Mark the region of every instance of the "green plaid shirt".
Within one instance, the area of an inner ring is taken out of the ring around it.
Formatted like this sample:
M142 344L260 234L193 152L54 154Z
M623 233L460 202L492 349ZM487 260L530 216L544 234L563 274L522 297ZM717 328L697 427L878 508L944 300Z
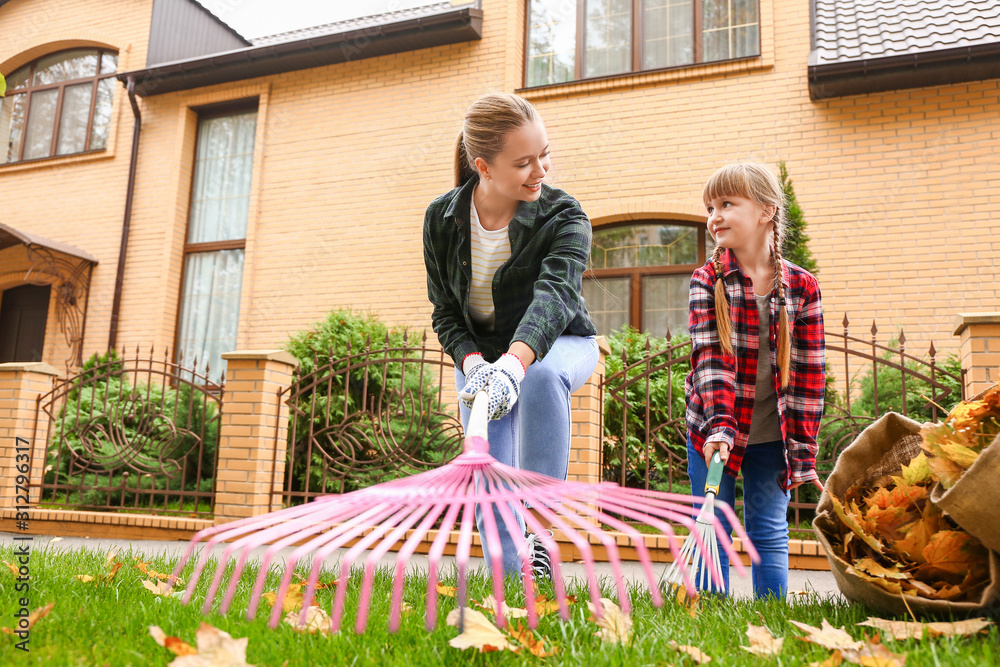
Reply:
M582 277L590 255L592 235L590 222L577 201L565 192L543 183L540 198L534 202L521 202L509 226L511 256L494 274L492 289L495 308L494 331L487 331L474 323L469 314L469 298L471 274L470 211L472 193L478 178L474 178L433 201L426 211L423 238L429 300L433 305L432 324L442 346L458 366L469 353L480 352L490 363L500 357L514 341L525 342L541 360L560 334L587 336L596 334L582 295Z

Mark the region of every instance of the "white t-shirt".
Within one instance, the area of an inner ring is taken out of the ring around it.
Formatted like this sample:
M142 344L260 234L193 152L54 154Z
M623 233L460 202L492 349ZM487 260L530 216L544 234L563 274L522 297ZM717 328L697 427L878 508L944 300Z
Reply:
M495 322L495 305L493 299L492 286L494 275L498 269L511 255L508 231L509 225L497 230L487 230L482 227L473 199L470 209L471 269L470 301L469 305L470 317L479 325L488 330L492 330Z

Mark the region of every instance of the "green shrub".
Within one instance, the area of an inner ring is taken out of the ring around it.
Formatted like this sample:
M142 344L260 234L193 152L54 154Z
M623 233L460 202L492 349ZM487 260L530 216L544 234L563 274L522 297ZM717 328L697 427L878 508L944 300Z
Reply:
M331 312L311 329L295 334L284 346L301 364L297 410L292 410L289 428L289 464L292 492L344 493L425 469L418 462L438 464L450 453L445 446L447 441L455 442L454 418L439 410L435 368L422 365L418 349L411 360L372 364L365 373L364 356L354 358L349 369L345 357L363 353L370 341L372 362L381 359L384 347L396 348L403 345L406 330L390 329L374 316L339 309ZM396 460L392 460L379 450L377 443L385 440L386 431L392 434L398 448ZM313 389L306 382L310 373L331 363L335 365ZM314 445L310 456L309 437L311 423L316 441L336 460L328 463ZM380 396L383 402L375 423L368 411ZM408 345L420 345L419 340L411 337ZM345 458L337 448L349 454Z
M684 380L691 367L688 360L668 363L671 358L682 357L691 353L688 346L673 351L673 356L656 356L649 365L641 364L629 371L625 380L621 379L607 386L604 398L604 479L620 482L624 463L626 486L644 486L647 461L646 446L647 385L645 380L634 381L624 390L628 407L624 415L626 426L625 454L623 462L621 441L623 430L623 404L613 396L613 390L626 381L640 376L649 369L658 368L649 374L649 411L650 455L648 460L650 489L683 491L676 483L670 488L670 462L668 452L672 452L683 460L686 456L685 398ZM610 334L607 339L612 352L606 358L606 377L610 378L623 369L623 351L626 365L631 365L689 341L686 334L676 336L671 339L647 335L627 326ZM682 481L687 470L681 470Z
M182 382L175 388L164 382L131 385L125 372L125 364L115 351L89 357L74 380L54 425L54 440L47 453L46 482L73 486L88 485L116 488L127 482L129 489L211 491L215 469L219 424L217 404L200 390ZM103 491L95 490L55 494L51 501L88 506L150 504L150 496L129 491ZM170 499L164 495L165 500L154 505L170 505ZM87 473L79 472L80 463L86 465ZM205 443L199 453L199 440Z

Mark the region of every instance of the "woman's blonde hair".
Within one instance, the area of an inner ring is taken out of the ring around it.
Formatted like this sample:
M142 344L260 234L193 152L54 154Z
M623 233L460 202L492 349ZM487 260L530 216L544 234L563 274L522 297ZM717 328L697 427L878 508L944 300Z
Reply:
M712 200L729 196L738 196L751 200L763 208L774 207L775 212L772 218L771 261L774 272L774 288L777 292L779 303L779 326L777 356L781 379L781 388L787 387L789 381L791 352L789 327L782 276L782 250L786 233L785 196L778 178L763 164L753 161L739 161L724 166L716 171L704 186L703 199L706 205ZM731 339L732 325L722 272L721 259L722 247L717 245L711 259L716 276L715 293L717 328L722 349L727 355L734 352Z
M511 93L489 93L476 100L466 112L462 129L457 139L455 163L456 186L460 186L476 174L475 159L480 157L491 163L503 149L509 133L540 118L533 106L525 99Z

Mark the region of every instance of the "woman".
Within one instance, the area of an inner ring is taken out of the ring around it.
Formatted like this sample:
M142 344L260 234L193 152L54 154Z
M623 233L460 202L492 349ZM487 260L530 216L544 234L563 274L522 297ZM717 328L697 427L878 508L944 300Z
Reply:
M433 327L445 351L453 358L463 426L467 426L472 399L481 388L490 390L489 453L501 463L562 479L566 479L571 435L570 396L593 374L599 354L593 325L581 294L582 278L591 249L591 226L576 199L542 182L550 166L549 147L544 125L531 103L514 95L498 93L483 96L468 109L456 149L456 188L435 200L427 209L424 226L424 252ZM494 511L500 531L504 574L518 573L520 557L498 511ZM548 576L547 555L534 535L527 536L535 573ZM477 523L482 534L482 514L477 507ZM520 529L524 531L524 519L516 512Z

